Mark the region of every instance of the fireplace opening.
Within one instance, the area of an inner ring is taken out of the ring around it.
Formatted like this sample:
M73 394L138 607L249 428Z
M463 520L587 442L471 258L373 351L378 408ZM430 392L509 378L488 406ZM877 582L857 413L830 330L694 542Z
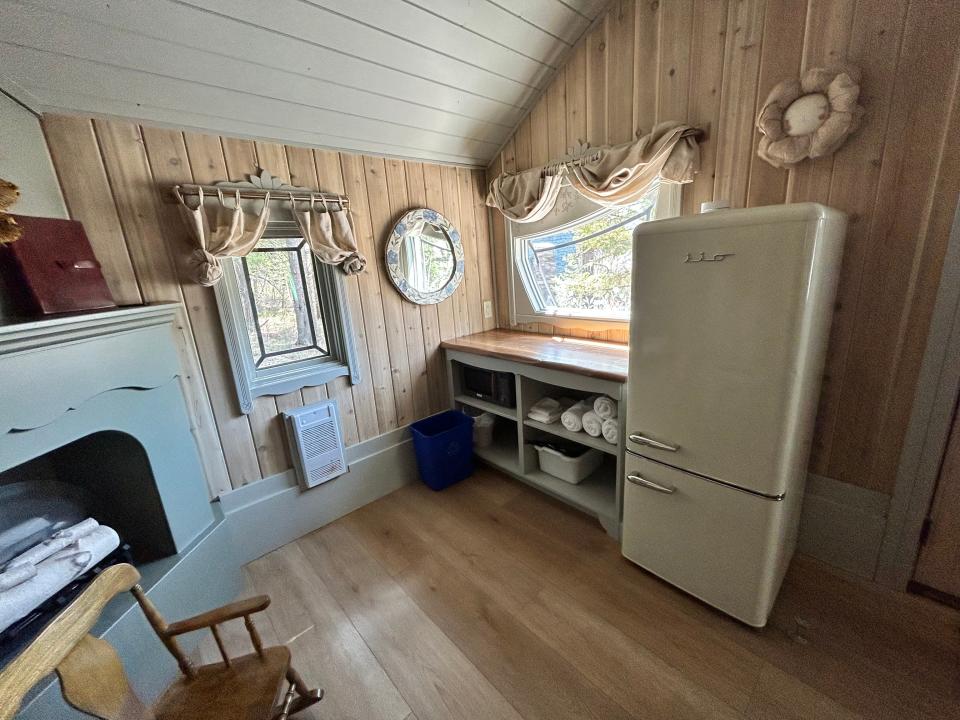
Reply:
M176 550L147 454L139 441L129 434L117 431L100 431L81 438L0 473L0 539L0 566L19 553L46 537L45 524L71 525L89 517L116 530L122 541L129 544L134 562L145 563L175 554ZM30 531L35 528L38 536L32 538Z

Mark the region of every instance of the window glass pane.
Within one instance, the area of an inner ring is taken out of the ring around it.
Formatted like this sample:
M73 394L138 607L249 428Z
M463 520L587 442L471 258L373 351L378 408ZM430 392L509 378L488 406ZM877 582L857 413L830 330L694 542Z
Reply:
M287 237L283 238L275 237L270 238L262 238L258 243L256 247L256 251L261 251L269 249L295 249L300 247L305 242L301 237Z
M248 337L254 362L257 367L263 368L320 357L328 354L325 329L323 324L316 269L309 248L302 238L272 238L262 240L254 251L237 263L238 281Z
M319 295L319 280L316 265L312 253L306 243L301 251L305 273L305 284L307 292L307 299L309 310L314 321L313 326L313 335L315 345L322 354L327 354L329 349L324 321L324 316Z
M639 224L652 219L658 190L656 185L638 202L628 206L600 209L575 222L559 228L517 238L519 268L522 273L534 307L539 311L562 315L575 315L628 319L630 306L632 254L632 231Z
M262 359L262 353L260 349L257 330L257 324L252 311L251 297L246 286L246 270L245 261L242 260L231 264L236 273L236 281L243 310L246 333L255 363Z
M325 354L315 347L302 350L285 352L279 355L273 355L266 357L259 366L262 369L321 357Z

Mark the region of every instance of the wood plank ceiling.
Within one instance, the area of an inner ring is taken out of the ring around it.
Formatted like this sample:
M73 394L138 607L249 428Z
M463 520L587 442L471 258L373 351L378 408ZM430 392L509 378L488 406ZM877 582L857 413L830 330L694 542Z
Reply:
M213 132L427 160L486 166L552 77L565 56L606 4L606 0L270 0L0 0L0 86L36 109L114 115Z

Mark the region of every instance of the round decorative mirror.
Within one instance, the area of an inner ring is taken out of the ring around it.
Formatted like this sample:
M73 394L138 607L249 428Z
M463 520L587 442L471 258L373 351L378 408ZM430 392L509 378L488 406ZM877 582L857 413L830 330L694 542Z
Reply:
M407 299L418 304L433 304L441 302L452 294L463 280L464 260L463 249L459 233L444 216L430 209L416 209L405 214L393 229L386 245L386 263L390 278L400 293Z

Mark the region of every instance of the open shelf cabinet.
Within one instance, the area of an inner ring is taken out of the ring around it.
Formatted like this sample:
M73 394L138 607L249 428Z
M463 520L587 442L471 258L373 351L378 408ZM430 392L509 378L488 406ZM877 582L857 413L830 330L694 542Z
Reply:
M623 386L613 381L583 376L573 373L447 349L447 367L452 407L462 408L467 407L496 415L492 445L474 450L477 458L489 465L576 508L597 518L610 535L618 538L622 513L623 431L617 445L581 432L569 432L560 423L546 424L526 418L531 406L544 396L578 398L596 394L605 394L618 400L623 408ZM553 437L578 443L605 454L602 464L579 484L572 484L541 471L533 443L546 441ZM516 385L516 407L505 407L472 396L463 391L461 374L463 364L512 374Z

